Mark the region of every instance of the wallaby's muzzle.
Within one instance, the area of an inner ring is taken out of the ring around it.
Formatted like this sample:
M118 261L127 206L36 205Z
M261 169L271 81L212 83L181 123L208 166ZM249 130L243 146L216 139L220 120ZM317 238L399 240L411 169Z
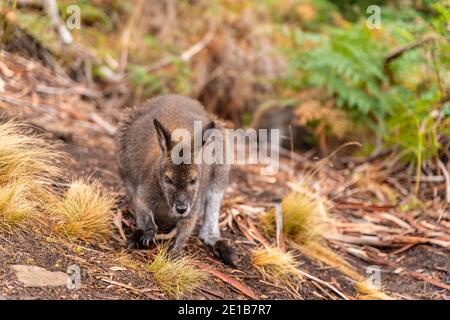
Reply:
M188 204L184 203L178 203L175 205L175 209L177 213L181 214L185 214L189 207Z

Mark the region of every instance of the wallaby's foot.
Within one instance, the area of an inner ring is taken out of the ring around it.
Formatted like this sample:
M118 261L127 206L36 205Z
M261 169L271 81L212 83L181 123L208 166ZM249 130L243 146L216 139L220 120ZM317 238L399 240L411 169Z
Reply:
M170 257L174 259L178 259L182 258L183 254L183 251L181 247L175 245L172 249L170 253Z
M144 249L148 248L153 241L155 237L156 233L156 231L152 229L143 230L141 229L136 229L132 234L128 240L127 248L130 249Z
M237 266L237 255L235 250L226 239L221 239L217 241L216 242L213 247L214 254L224 262L229 265L236 268Z

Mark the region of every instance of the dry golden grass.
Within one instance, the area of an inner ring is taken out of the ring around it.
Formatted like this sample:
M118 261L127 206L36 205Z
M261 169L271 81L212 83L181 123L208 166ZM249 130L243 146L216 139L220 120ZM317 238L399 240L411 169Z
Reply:
M378 289L368 285L366 281L361 281L356 284L357 291L361 294L356 297L360 300L393 300L393 298L378 290Z
M312 259L318 260L330 266L334 267L344 274L356 281L361 281L363 278L359 273L355 271L351 265L335 252L324 244L316 241L305 244L290 243L292 246L303 254Z
M327 218L327 212L325 202L320 195L311 191L306 186L298 185L293 192L292 192L282 200L281 206L283 222L283 232L287 238L299 243L306 243L320 236L324 231L324 225ZM275 212L275 208L263 214L261 218L261 226L266 233L272 236L276 233Z
M293 255L289 252L284 252L277 247L271 247L267 248L258 248L252 251L252 265L262 274L264 278L276 283L283 281L288 281L294 277L298 277L299 275L297 268L297 263Z
M124 267L130 270L133 270L137 272L145 272L144 267L142 262L135 257L131 255L124 249L116 253L113 258L112 261L114 263Z
M31 200L25 183L15 181L0 187L0 232L12 232L15 230L21 230L31 221L31 217L36 209L36 203Z
M161 245L157 245L157 252L152 263L146 269L153 274L155 280L160 288L166 293L169 298L174 298L179 299L190 295L203 283L207 276L205 271L197 267L194 259L187 257L177 258L171 257L168 246L165 244Z
M106 240L110 235L111 231L112 209L115 204L115 196L102 190L101 183L97 181L90 182L84 179L80 179L73 181L61 199L56 199L48 209L56 223L55 230L62 232L72 239L78 239L89 242Z
M51 185L61 177L61 170L57 163L65 158L65 154L55 149L55 146L41 137L27 133L27 126L11 121L0 123L0 231L11 232L22 230L32 221L42 223L46 222L43 213L47 204L54 201L55 197Z
M21 179L22 181L26 179L34 185L39 183L42 187L50 185L56 178L61 177L61 168L55 164L66 156L63 153L55 149L55 145L38 136L26 134L27 126L10 121L5 123L0 124L0 185L4 185L12 180Z
M322 241L327 230L327 227L331 228L330 220L327 213L327 209L326 201L318 194L312 191L303 184L298 184L293 186L294 191L282 200L281 206L283 222L283 232L292 247L313 260L318 260L330 266L334 267L357 283L356 288L360 294L358 299L387 299L390 297L380 291L369 287L364 284L364 277L357 272L348 262L331 249L326 246ZM293 270L288 262L289 258L279 252L274 251L262 253L262 261L276 270L271 274L265 270L261 272L271 275L273 279L278 279L277 275L281 274L284 266L286 265L287 270ZM271 236L275 235L276 229L275 214L275 210L271 210L261 217L261 225L264 231ZM258 268L257 263L253 260L254 265Z

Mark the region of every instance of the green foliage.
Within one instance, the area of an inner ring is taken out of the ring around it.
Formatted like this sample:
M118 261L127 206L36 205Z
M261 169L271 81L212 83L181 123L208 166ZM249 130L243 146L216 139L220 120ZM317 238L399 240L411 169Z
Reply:
M95 24L99 24L104 27L108 29L112 29L113 24L111 19L107 13L101 7L91 4L92 1L84 0L79 0L75 1L70 1L58 2L58 8L60 12L61 16L64 20L68 18L71 12L67 9L72 5L77 5L80 10L80 17L83 24L91 25Z
M137 65L128 65L130 77L131 84L144 86L146 91L144 94L150 96L161 91L162 89L162 83L158 76L154 74L150 73L146 71L145 67Z
M283 1L275 0L263 0L257 2L262 9L262 11L269 11L274 23L284 25L288 24L295 25L301 25L303 29L311 31L314 30L316 31L320 29L325 25L329 25L333 23L333 18L336 18L338 7L332 1L324 0L316 0L312 1L298 0Z
M439 147L438 134L443 133L450 134L450 128L445 128L441 120L445 116L443 112L439 112L438 108L441 97L437 90L433 91L431 90L423 94L418 97L413 93L407 90L403 90L397 89L401 91L391 95L392 100L390 102L394 109L394 115L386 120L389 131L385 136L385 139L389 144L400 145L405 152L406 158L410 160L418 159L425 160L430 158L437 153Z
M326 35L319 37L319 45L315 48L306 52L295 53L291 60L292 71L304 71L299 74L303 77L301 84L316 87L325 87L330 96L335 95L338 107L349 110L356 120L362 120L370 115L381 117L387 110L382 98L383 94L382 83L387 80L383 71L382 58L385 51L379 43L373 39L372 32L363 26L357 25L350 29L344 29L334 28ZM301 34L296 39L303 41Z
M175 92L187 95L192 92L192 72L190 66L176 57L173 57L167 67L154 71L148 72L145 66L133 64L129 64L127 68L128 68L131 83L135 86L142 96L145 99L157 94L161 94Z
M448 106L441 102L448 96L445 72L449 65L449 57L448 28L449 8L440 1L434 1L423 13L411 8L400 11L394 6L383 7L382 26L381 30L369 30L364 19L354 23L347 22L338 27L324 27L318 32L306 32L298 28L290 28L288 34L292 39L292 47L285 48L290 64L290 73L283 84L296 91L302 90L306 87L323 88L329 95L323 98L336 101L336 107L344 110L355 123L360 125L360 130L370 131L374 134L381 136L387 144L399 146L406 160L416 162L419 167L423 161L436 155L439 149L439 137L449 133L446 111ZM432 40L417 48L409 50L388 64L385 61L386 57L397 48L409 45L430 35L434 36Z

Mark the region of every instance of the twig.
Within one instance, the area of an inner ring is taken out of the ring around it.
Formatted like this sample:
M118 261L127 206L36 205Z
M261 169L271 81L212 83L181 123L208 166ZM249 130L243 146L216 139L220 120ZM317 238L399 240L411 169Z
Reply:
M205 36L204 38L182 53L179 57L179 59L185 62L189 61L192 57L198 53L209 44L209 43L213 38L214 32L210 30ZM173 61L173 57L165 57L159 61L145 68L146 73L150 72L155 71L168 65Z
M398 254L406 251L415 246L417 244L408 244L403 247L399 249L393 251L387 254L390 256L397 255L398 255Z
M429 243L438 245L448 249L450 248L450 242L442 240L430 238L420 237L414 236L394 235L384 236L363 236L359 237L346 235L335 234L331 234L326 236L327 240L332 240L355 244L364 245L368 245L378 247L391 247L398 246L404 244L412 244Z
M137 292L138 293L143 294L146 292L150 291L154 291L153 289L149 289L141 290L133 287L133 286L122 283L104 278L101 278L100 280L107 283L133 291Z
M116 216L114 217L113 222L113 223L117 228L121 237L125 244L127 240L127 239L123 230L122 225L122 211L120 210L118 210L118 212Z
M448 171L448 167L446 168L442 161L439 158L438 161L438 165L441 170L443 175L444 175L446 183L446 195L447 203L450 204L450 175Z
M392 205L388 204L382 205L367 204L359 202L349 202L341 201L334 206L339 209L344 209L357 210L364 209L374 211L386 211L390 209L396 208L396 205Z
M33 104L26 101L7 96L3 95L0 95L0 101L2 101L6 103L20 107L27 106L27 107L39 109L44 112L52 114L56 114L58 112L49 106L40 104Z
M444 176L424 176L422 177L412 176L411 179L414 182L418 181L422 182L435 183L440 183L446 180Z
M39 93L43 93L51 95L75 95L77 94L93 98L97 98L101 97L101 92L97 90L93 89L86 88L80 87L67 87L65 88L51 87L43 85L38 85L35 87L35 91Z
M306 277L323 285L327 287L333 291L341 297L346 300L350 300L348 297L333 286L327 282L315 277L300 269L297 269L298 273Z
M55 0L43 0L43 3L52 23L58 32L59 35L61 40L65 45L69 45L73 43L73 39L71 34L65 26L60 17L59 14L56 2Z
M329 298L332 300L336 300L336 297L331 294L326 290L318 283L314 281L312 282L314 286L315 286ZM326 299L325 297L322 298Z
M403 47L398 48L393 51L386 56L384 60L384 64L386 65L398 58L408 51L418 48L424 45L433 40L435 40L435 36L430 36L422 39L420 39L415 42Z
M276 231L276 241L277 247L279 247L284 253L285 249L285 244L283 234L283 221L282 210L280 202L276 202L275 207L275 211Z
M90 116L91 120L93 121L99 126L106 131L106 133L110 136L114 136L117 130L117 127L114 126L109 123L104 119L102 117L95 113L91 113Z
M178 58L179 59L185 62L189 61L194 56L206 47L213 38L214 30L210 30L201 40L183 52ZM162 68L170 64L175 59L171 56L168 56L148 66L144 69L146 73L152 72ZM129 74L126 74L122 79L122 81L127 81L129 78Z
M403 228L409 231L411 231L415 229L409 224L403 220L391 214L384 212L382 212L378 214L378 217L380 217L394 223Z

